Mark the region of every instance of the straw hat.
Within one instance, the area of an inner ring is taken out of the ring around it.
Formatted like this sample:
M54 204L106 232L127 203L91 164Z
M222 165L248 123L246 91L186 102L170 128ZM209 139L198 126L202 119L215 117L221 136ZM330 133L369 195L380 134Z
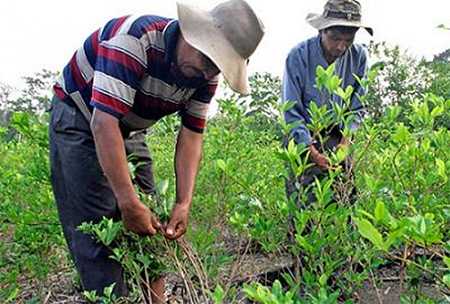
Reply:
M324 11L321 15L312 13L308 14L306 18L307 22L314 27L319 30L325 29L329 27L336 26L342 26L357 27L366 29L369 34L373 36L373 29L369 27L362 24L361 7L360 3L356 0L329 0L324 7Z
M234 91L244 94L250 93L250 89L248 81L246 68L248 59L253 53L260 42L264 34L264 28L262 23L248 4L242 0L229 0L218 5L210 11L204 11L195 6L184 3L177 3L180 28L183 36L187 42L210 58L220 70L225 79Z

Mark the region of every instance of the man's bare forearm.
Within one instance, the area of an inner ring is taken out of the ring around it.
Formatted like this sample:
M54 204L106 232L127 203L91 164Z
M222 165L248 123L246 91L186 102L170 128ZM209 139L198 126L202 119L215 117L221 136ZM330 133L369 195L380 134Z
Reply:
M176 148L176 157L175 161L176 175L177 199L177 203L190 205L192 199L202 154L202 141L203 135L192 131L184 127L181 127Z

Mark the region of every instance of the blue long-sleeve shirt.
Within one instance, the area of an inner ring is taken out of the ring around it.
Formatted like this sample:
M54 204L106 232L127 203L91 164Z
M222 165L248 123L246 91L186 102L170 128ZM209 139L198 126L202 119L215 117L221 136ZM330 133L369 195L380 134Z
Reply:
M320 64L325 70L329 65L324 58L320 40L320 36L316 36L300 43L291 50L286 60L282 88L282 102L293 101L297 103L284 114L285 121L289 124L299 121L300 123L291 130L291 136L297 144L304 143L308 146L311 142L311 135L306 125L311 122L308 110L311 102L315 102L319 107L324 104L330 107L330 99L342 106L343 100L335 94L331 96L325 95L315 87L316 69ZM361 122L361 113L363 108L356 94L363 95L364 91L360 86L353 74L357 74L359 78L363 78L367 70L367 56L365 51L360 45L354 44L341 56L335 60L335 74L342 79L341 87L345 90L348 86L352 86L354 90L350 103L349 110L354 111L353 118L350 128L356 130Z

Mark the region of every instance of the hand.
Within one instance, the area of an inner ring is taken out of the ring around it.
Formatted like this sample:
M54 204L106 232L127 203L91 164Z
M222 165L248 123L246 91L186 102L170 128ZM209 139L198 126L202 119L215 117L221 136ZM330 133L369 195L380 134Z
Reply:
M341 141L338 145L337 148L338 150L342 150L345 154L344 162L345 160L346 162L348 158L351 154L351 148L352 142L350 138L348 137L342 137Z
M185 204L177 203L174 207L171 213L170 220L164 230L165 232L165 236L170 239L176 239L183 235L186 232L189 214L190 214L190 204L184 203Z
M146 206L136 198L135 200L125 202L119 205L122 217L122 221L126 229L132 231L137 234L142 235L154 235L161 225Z
M348 137L342 137L342 138L338 146L338 149L341 149L350 148L350 147L352 143L350 138Z
M325 154L321 153L312 145L310 145L310 153L311 157L314 161L319 167L322 171L326 171L329 169L334 169L330 167L330 163L328 158Z

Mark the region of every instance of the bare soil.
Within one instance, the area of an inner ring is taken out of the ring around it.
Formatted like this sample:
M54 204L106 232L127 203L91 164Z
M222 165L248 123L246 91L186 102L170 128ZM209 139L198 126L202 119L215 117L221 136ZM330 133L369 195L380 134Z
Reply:
M18 303L27 303L27 301L37 296L41 299L40 303L51 304L88 303L84 299L79 284L77 284L75 271L71 268L66 267L59 272L51 276L40 291L34 288L36 282L23 282ZM356 291L354 297L355 303L366 304L378 304L382 303L387 304L393 304L402 303L399 298L401 294L405 292L401 285L400 279L395 276L396 269L384 269L383 272L384 277L378 278L381 280L376 284L369 281L363 283L363 286ZM264 281L268 283L275 278L279 276L280 271L291 265L291 262L288 257L275 260L262 254L253 254L245 257L240 267L239 276L234 278L237 284L254 281ZM179 279L174 275L169 275L166 285L166 292L168 303L172 304L179 303L188 303L185 296L183 287ZM442 298L442 294L431 284L422 284L420 287L420 292L429 297L437 300ZM250 301L246 300L242 294L238 294L236 303L253 303Z
M238 254L241 258L233 265L235 269L230 269L231 274L228 279L236 286L257 281L269 286L276 279L281 279L281 272L286 272L293 264L290 257L281 255L269 256L262 254L257 245L231 241L229 235L223 240L226 244L225 250L231 254ZM74 269L65 264L44 282L38 282L24 278L21 278L19 295L16 299L16 303L44 303L42 304L88 303L84 298ZM357 289L353 297L356 303L367 304L394 304L401 303L400 295L406 293L404 286L400 279L398 265L392 263L379 269L376 283L372 280L365 281L361 287ZM182 303L188 303L183 284L176 274L169 274L166 281L166 296L169 304ZM423 295L436 300L443 300L444 292L448 294L448 290L439 290L432 284L422 282L418 291ZM253 303L246 299L239 290L234 303ZM40 298L38 302L32 300Z

